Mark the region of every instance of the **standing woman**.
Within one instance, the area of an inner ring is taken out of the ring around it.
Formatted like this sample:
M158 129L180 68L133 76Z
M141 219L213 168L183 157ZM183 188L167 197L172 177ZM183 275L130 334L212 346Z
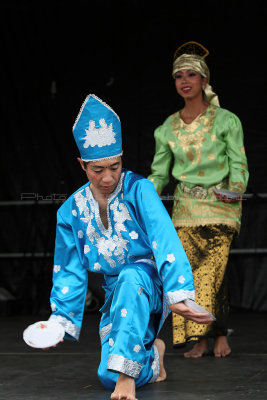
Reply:
M185 357L200 357L208 353L208 338L214 338L213 352L216 357L224 357L231 352L227 339L228 302L227 301L226 270L231 242L234 234L240 230L241 210L241 195L235 200L226 195L215 194L214 190L223 189L241 194L245 192L248 180L247 161L244 148L242 126L237 116L231 112L220 107L218 99L209 84L209 70L204 58L210 53L203 46L195 42L187 42L176 50L174 58L172 75L174 79L177 92L184 99L184 107L167 118L164 123L155 130L156 151L151 168L152 173L148 178L154 183L159 195L169 181L169 170L173 159L172 175L178 182L175 190L172 216L172 220L191 264L195 283L196 301L216 316L216 321L209 325L200 325L173 314L173 343L175 348L189 341L195 341L192 349L184 354Z

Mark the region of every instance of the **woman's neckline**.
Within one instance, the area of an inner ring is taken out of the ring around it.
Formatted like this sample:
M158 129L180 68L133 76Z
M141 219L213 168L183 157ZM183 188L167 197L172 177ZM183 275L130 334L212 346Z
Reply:
M210 104L208 104L206 108L201 112L194 117L190 122L187 122L182 118L181 113L182 110L179 111L179 118L182 122L183 124L188 125L193 124L191 123L197 122L195 121L204 115L206 115L208 108L209 110Z

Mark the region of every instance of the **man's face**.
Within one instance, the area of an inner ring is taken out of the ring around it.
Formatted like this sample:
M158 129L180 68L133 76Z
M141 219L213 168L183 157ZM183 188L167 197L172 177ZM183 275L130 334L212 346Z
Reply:
M96 194L109 196L116 188L121 175L122 163L121 157L117 157L112 159L102 160L94 162L88 162L85 168L82 166L85 171L89 181L91 182L91 188L94 195Z

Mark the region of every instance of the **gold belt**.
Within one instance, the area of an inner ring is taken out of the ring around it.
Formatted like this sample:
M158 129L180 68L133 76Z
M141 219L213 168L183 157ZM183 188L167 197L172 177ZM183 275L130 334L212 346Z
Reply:
M179 185L182 191L182 192L187 194L191 197L199 199L205 199L209 194L209 196L214 194L214 189L222 189L226 187L226 182L223 181L218 184L210 187L211 188L206 189L201 186L195 186L191 188L188 187L182 182L181 181Z

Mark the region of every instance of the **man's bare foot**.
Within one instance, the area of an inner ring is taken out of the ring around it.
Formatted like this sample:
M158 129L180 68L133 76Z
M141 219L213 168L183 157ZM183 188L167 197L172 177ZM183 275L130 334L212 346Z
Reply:
M221 357L225 357L231 353L231 349L228 343L226 336L219 336L215 338L214 351L214 356L219 358Z
M184 353L184 357L187 358L199 358L207 354L208 354L208 342L207 338L203 338L199 340L199 342L194 345L192 349L188 352Z
M134 378L131 377L122 373L121 372L118 379L113 393L112 393L110 398L113 400L138 400L135 396L135 382Z
M165 344L163 340L159 339L155 339L155 343L157 347L159 355L159 362L160 370L159 375L155 382L160 382L165 380L167 376L166 371L164 367L164 360L165 348Z

